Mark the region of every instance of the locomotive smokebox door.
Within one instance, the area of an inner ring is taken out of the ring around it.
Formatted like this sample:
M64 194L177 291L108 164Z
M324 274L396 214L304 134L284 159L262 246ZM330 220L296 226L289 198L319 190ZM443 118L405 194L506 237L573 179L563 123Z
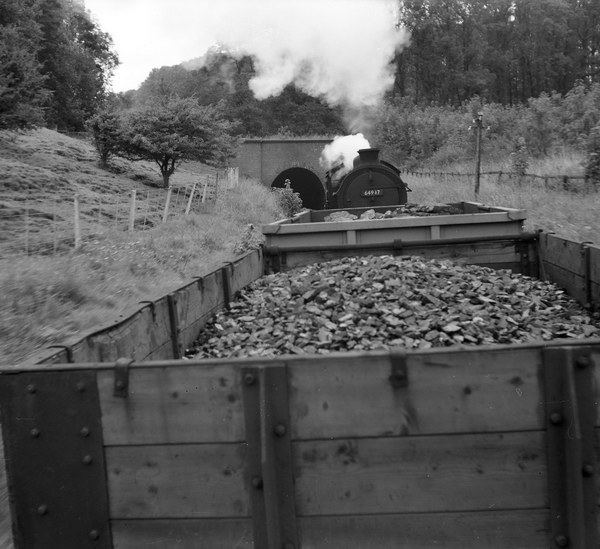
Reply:
M358 151L359 155L354 162L354 169L343 178L336 194L336 203L338 208L344 208L370 206L380 206L402 204L407 203L407 189L399 174L399 170L387 162L379 160L379 149L362 149Z

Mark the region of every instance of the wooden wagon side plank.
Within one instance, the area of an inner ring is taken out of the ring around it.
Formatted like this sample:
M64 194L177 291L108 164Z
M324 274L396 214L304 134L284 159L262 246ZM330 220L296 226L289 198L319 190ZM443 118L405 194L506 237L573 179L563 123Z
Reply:
M104 442L109 445L220 442L244 441L244 425L240 383L233 364L221 364L211 366L190 368L184 365L158 368L131 367L129 371L129 396L125 398L114 397L114 372L107 370L98 372L98 383L103 419Z
M114 546L120 549L137 549L144 547L155 549L197 549L202 547L211 548L250 549L254 547L251 520L243 519L194 519L172 520L111 520Z
M106 447L106 462L110 500L110 519L149 518L188 518L249 517L248 496L244 486L245 448L243 444L204 444L196 445Z
M407 355L408 385L398 390L390 381L390 364L388 356L354 357L340 357L295 361L290 365L291 387L291 413L294 439L420 434L485 432L540 429L544 426L538 375L541 359L539 349L516 347L499 351L452 351L440 353Z
M547 547L547 510L542 509L519 511L486 511L474 513L420 513L360 516L303 517L299 520L302 539L302 547L313 548L325 546L332 549L345 549L349 547L359 547L363 549L379 549L393 547L399 549L430 549L434 547L442 547L446 549L460 549L488 547L526 547L530 549Z
M416 255L431 259L446 259L461 264L477 264L497 269L502 268L512 268L519 273L521 269L521 256L514 242L474 242L470 244L458 244L451 246L442 244L434 246L421 247L417 246L397 247L390 241L389 246L376 249L355 249L351 252L343 249L335 250L328 250L286 251L283 247L280 251L281 257L281 266L284 270L313 263L333 260L348 256L391 255Z
M581 243L558 237L552 234L548 234L542 233L540 237L540 243L543 248L543 253L545 261L568 270L577 275L583 277L585 274L585 267L583 259Z
M494 509L528 509L545 507L548 502L545 451L542 431L485 435L448 435L420 437L374 438L298 442L293 445L298 515L342 514L465 511L476 511Z

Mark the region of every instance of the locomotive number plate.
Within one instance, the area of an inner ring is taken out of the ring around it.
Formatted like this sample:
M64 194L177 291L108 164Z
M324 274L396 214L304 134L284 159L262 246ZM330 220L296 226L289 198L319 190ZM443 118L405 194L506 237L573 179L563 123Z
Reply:
M369 197L382 196L383 194L383 189L366 189L361 192L361 196L364 197Z

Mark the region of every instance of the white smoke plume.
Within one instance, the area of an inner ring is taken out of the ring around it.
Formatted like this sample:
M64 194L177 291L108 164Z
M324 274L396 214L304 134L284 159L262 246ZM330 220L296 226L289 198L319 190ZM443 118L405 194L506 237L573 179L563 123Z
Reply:
M287 85L292 84L309 95L322 98L330 105L354 108L376 104L393 84L394 76L393 57L408 41L408 32L398 25L398 0L261 0L255 3L244 0L222 0L212 3L210 12L206 13L204 24L211 27L221 47L236 56L250 55L254 59L256 74L249 84L256 98L261 99L280 94Z
M336 136L332 142L324 147L319 160L321 166L324 170L328 170L342 162L343 168L335 173L338 177L343 175L351 170L353 166L353 160L358 154L358 150L363 149L370 148L369 141L364 137L362 133L343 136Z

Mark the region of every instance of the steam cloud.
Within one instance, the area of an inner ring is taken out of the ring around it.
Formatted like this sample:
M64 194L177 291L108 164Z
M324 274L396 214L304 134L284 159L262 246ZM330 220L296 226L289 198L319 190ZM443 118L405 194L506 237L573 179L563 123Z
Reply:
M341 105L350 109L375 105L393 84L394 70L390 64L395 54L408 40L408 33L403 27L397 27L397 0L262 0L258 2L243 0L229 0L213 4L206 23L216 30L216 38L221 46L235 56L251 55L254 59L256 74L248 83L256 98L262 99L279 94L291 83L309 95L322 98L331 106Z
M359 149L371 148L369 142L361 133L344 136L336 136L332 143L325 146L321 154L319 162L323 169L328 170L342 162L344 167L335 174L339 176L343 175L351 170L353 166L353 160L358 154Z

